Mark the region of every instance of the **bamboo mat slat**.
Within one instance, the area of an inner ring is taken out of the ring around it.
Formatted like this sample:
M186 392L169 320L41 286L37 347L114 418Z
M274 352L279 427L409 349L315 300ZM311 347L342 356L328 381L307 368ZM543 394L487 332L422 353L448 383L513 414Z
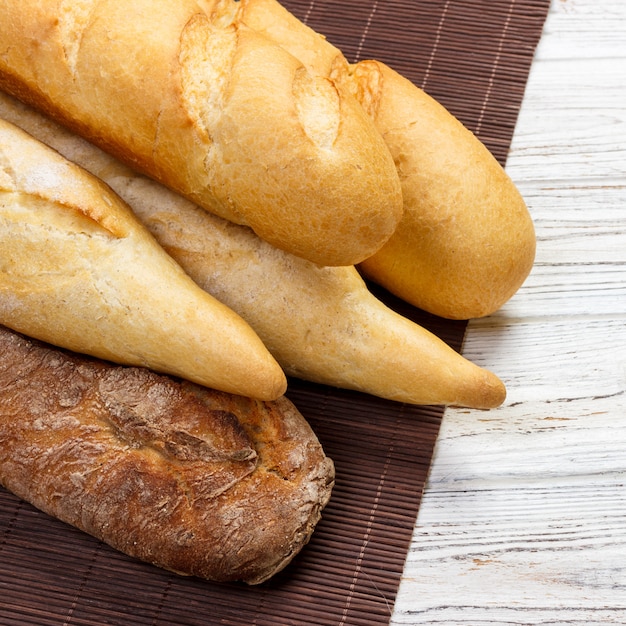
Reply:
M288 395L312 425L337 469L337 486L312 541L286 570L260 587L214 584L171 574L125 557L90 537L47 516L0 488L0 626L115 625L185 626L219 624L238 626L375 625L389 622L443 413L439 407L411 407L359 394L291 380ZM285 6L341 49L350 61L372 57L384 61L435 97L484 141L500 162L505 163L533 56L549 8L549 0L414 0L285 0ZM394 309L429 328L458 350L462 345L466 323L445 321L423 313L373 288Z

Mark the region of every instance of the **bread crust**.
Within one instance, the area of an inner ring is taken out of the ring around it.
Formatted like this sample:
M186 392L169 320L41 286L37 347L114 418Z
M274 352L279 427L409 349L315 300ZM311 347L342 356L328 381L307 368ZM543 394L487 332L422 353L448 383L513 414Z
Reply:
M257 585L284 567L309 539L331 494L335 468L302 416L287 398L267 403L211 390L141 368L123 367L60 350L0 327L0 389L0 484L47 513L94 536L126 554L174 572L217 581L242 581Z
M10 123L0 119L0 323L47 342L115 362L149 367L155 370L173 374L213 388L263 399L275 399L286 390L286 375L250 326L236 313L198 287L174 260L161 248L127 205L103 182Z
M536 242L534 226L524 199L511 179L484 145L438 102L387 66L375 61L363 61L353 68L352 73L364 94L362 98L385 137L396 162L403 184L405 212L397 230L379 251L358 266L364 275L415 306L445 318L464 319L484 317L500 309L518 290L531 272L535 260Z
M371 59L350 64L336 47L297 19L275 0L242 0L237 3L241 20L286 48L314 74L331 78L340 89L352 93L371 117L386 143L397 167L402 185L404 212L396 231L378 252L358 265L367 277L413 305L444 318L465 319L489 315L504 305L517 291L531 271L535 256L536 240L533 222L524 200L513 182L493 156L477 137L429 95L383 63Z
M323 265L351 265L373 255L393 233L402 215L402 192L393 159L375 127L351 94L339 92L328 78L312 76L290 53L238 20L235 3L215 1L199 5L193 0L100 0L8 1L1 6L0 57L0 87L45 112L139 171L146 173L217 215L248 226L273 245Z
M392 311L370 293L354 267L322 267L275 248L255 235L251 230L211 215L156 183L136 174L96 148L6 95L0 94L0 117L6 116L110 184L128 203L157 240L201 287L242 316L254 329L288 375L333 386L353 389L401 402L491 408L504 402L506 390L496 375L470 362L425 329Z

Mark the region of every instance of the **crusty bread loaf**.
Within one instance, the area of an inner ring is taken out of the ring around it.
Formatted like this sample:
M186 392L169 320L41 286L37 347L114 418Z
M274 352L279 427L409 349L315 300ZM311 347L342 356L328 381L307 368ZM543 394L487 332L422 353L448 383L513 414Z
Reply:
M283 371L248 324L230 309L207 294L169 257L118 196L106 184L10 123L0 119L0 323L50 343L117 362L143 366L180 376L210 387L263 399L274 399L283 394L287 383Z
M359 63L353 74L373 92L364 97L371 105L372 115L395 157L403 184L405 214L398 229L380 251L359 265L365 275L414 305L445 318L462 319L483 317L499 310L518 290L533 268L536 245L535 230L530 214L518 189L490 152L476 137L437 102L384 64L372 61Z
M416 404L450 404L481 408L495 407L505 399L505 387L495 375L471 363L429 332L392 311L370 293L354 267L321 267L277 249L259 238L248 228L236 225L208 213L154 182L136 174L96 148L6 95L0 94L0 117L4 116L103 179L122 196L159 242L200 286L241 315L252 326L287 373L293 376L338 387L355 389L386 398Z
M247 27L237 18L237 2L205 1L202 8L195 0L101 0L37 2L33 0L8 0L0 5L0 87L46 112L140 171L150 175L205 208L229 220L246 225L276 246L324 265L349 265L360 261L376 252L394 231L403 212L400 184L391 154L371 121L351 94L340 93L328 78L311 76L298 60L267 38Z
M442 317L461 319L485 316L500 308L519 288L531 271L535 253L535 233L530 214L517 188L485 146L442 106L422 90L384 64L374 60L350 64L335 46L298 20L275 0L240 0L237 4L240 20L281 45L305 64L313 74L330 78L342 89L354 94L374 121L394 158L402 183L404 215L396 231L382 249L359 266L366 275L410 303Z
M0 327L0 484L38 508L98 538L126 554L179 573L219 581L238 580L259 584L284 567L309 539L331 494L335 470L303 417L284 396L272 404L218 392L143 369L119 366L55 349Z

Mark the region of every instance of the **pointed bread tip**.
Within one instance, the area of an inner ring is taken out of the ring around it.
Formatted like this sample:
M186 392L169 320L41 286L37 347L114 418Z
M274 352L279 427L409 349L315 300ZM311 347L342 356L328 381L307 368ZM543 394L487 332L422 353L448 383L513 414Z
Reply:
M476 378L472 384L466 387L467 393L459 398L458 406L462 406L475 409L491 409L496 408L502 405L506 398L507 392L506 387L500 378L495 374L488 370L480 368L480 373Z

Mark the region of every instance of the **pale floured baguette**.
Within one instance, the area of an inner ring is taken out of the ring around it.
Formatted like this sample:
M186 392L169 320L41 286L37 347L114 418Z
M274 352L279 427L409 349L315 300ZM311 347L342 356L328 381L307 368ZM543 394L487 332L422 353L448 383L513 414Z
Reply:
M287 383L283 371L248 324L230 309L206 293L168 256L122 200L104 183L14 125L0 119L0 323L28 335L56 345L120 363L143 366L184 377L210 387L263 399L274 399L283 394Z
M443 317L462 319L485 316L497 310L515 294L530 272L534 261L536 242L533 224L525 202L513 182L486 147L441 105L422 90L383 63L368 60L351 65L336 47L297 19L275 0L243 0L232 3L238 7L240 20L277 42L299 59L315 74L329 78L356 96L375 123L394 158L402 183L404 215L395 233L380 251L360 265L360 269L370 278L412 304Z
M391 154L371 121L351 94L341 93L328 78L312 76L296 58L264 36L245 26L237 17L237 3L223 0L203 3L203 8L193 0L55 0L42 3L35 0L7 0L0 5L0 87L46 112L139 171L144 172L221 217L248 226L276 246L324 265L345 265L359 262L377 251L394 231L403 212L400 184Z
M335 468L301 414L284 396L273 402L263 402L216 391L140 368L120 366L56 349L0 327L0 484L41 510L100 539L124 553L175 572L219 581L236 580L259 584L284 567L308 541L331 494Z
M7 96L0 97L0 115L10 119L105 180L125 199L163 247L172 255L198 284L233 309L249 322L288 374L321 383L362 391L390 399L416 404L450 404L481 408L497 407L505 398L505 387L496 375L473 364L429 332L392 311L370 293L354 267L322 267L279 250L257 237L250 229L235 225L212 215L147 179L136 174L96 148Z

